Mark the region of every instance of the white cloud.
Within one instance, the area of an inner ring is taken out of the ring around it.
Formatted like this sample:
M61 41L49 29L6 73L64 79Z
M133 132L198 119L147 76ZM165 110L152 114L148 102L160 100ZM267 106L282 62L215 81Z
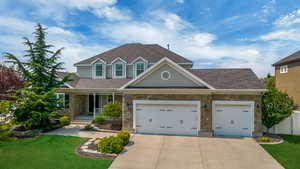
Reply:
M127 20L131 18L128 14L127 10L121 10L117 7L116 6L117 0L32 0L27 2L35 6L35 11L33 11L33 14L37 16L50 17L60 24L64 24L65 18L68 13L72 13L72 10L75 9L82 11L88 11L94 14L99 17L108 19L109 20Z
M93 10L92 12L97 16L102 18L106 18L113 21L117 20L118 21L122 21L129 20L131 19L130 15L126 14L118 9L119 8L113 7L106 7L102 8L99 9L99 8Z
M179 54L193 60L197 60L202 59L206 60L206 63L215 63L211 65L216 68L217 61L224 60L224 63L219 65L221 67L251 67L261 76L267 74L271 68L271 64L270 60L275 59L270 55L264 55L265 53L263 47L259 47L252 45L231 45L215 44L217 36L213 34L199 31L194 29L193 25L183 20L177 14L175 20L181 22L174 22L177 23L185 22L180 26L171 26L159 15L154 15L152 14L147 22L143 21L133 21L118 23L110 23L102 24L92 27L95 31L100 33L100 36L104 37L118 43L129 43L133 42L148 43L157 43L164 47L168 44L170 44L170 49ZM269 59L260 59L264 57ZM165 14L172 15L169 13L163 13ZM196 65L201 66L198 62ZM261 68L262 64L263 67L268 69ZM170 25L176 25L175 23ZM205 65L206 68L208 65Z
M152 12L151 12L150 16L153 17L153 21L155 21L159 23L163 23L168 29L173 30L180 30L185 29L192 26L191 25L189 22L185 21L182 19L177 15L173 13L169 13L161 10L157 10Z
M299 31L298 31L294 29L290 29L288 30L280 30L268 33L259 37L259 39L264 41L275 40L287 40L300 41L300 35Z
M82 40L86 38L84 35L63 29L59 27L48 26L44 25L47 29L47 42L54 45L56 49L64 47L61 57L61 61L65 63L64 67L65 67L67 71L74 71L75 69L73 66L73 64L81 60L92 56L102 52L108 47L95 44L89 45L82 44ZM0 39L6 39L0 42L2 52L10 52L20 57L23 56L25 48L22 43L23 41L22 37L29 37L31 40L33 37L32 33L34 30L35 23L28 21L14 18L6 17L0 17Z
M279 27L288 27L295 24L299 24L300 22L300 9L296 10L288 14L289 15L282 16L274 22L274 26L275 25Z

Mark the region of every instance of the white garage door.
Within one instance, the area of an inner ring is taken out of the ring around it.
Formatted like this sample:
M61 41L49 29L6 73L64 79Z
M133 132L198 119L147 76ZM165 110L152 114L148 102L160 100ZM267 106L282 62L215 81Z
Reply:
M251 136L252 134L253 118L253 111L252 104L245 104L237 102L233 102L226 104L219 104L215 102L214 107L214 111L213 118L214 126L213 124L214 135L219 136Z
M199 114L198 105L191 102L187 104L183 104L182 102L176 101L145 101L145 103L137 103L140 101L136 101L135 106L135 128L137 133L160 134L183 135L197 135L198 131L198 126L200 126L198 119Z

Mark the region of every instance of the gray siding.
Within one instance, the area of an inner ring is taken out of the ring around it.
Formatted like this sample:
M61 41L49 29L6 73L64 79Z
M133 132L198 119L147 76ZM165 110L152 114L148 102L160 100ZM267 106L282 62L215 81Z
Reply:
M112 65L106 65L106 78L111 79L112 77Z
M157 70L154 71L154 72L144 79L131 87L199 87L199 85L194 82L186 77L182 74L177 71L173 68L168 65L165 65L163 66ZM161 72L164 72L162 71L166 71L170 72L171 76L172 77L168 80L162 80L161 77Z
M133 70L133 65L127 65L127 71L126 69L127 73L126 71L127 77L128 78L133 78L134 77Z
M87 78L91 78L92 76L92 67L90 66L77 66L77 72L80 77Z

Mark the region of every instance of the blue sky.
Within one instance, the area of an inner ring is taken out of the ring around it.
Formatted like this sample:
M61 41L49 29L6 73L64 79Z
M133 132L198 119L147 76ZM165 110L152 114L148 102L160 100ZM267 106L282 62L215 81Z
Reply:
M110 0L0 0L0 52L10 52L22 58L24 47L22 43L22 36L31 38L35 23L40 23L47 27L49 42L58 47L65 47L61 60L65 63L66 71L75 71L73 64L81 60L122 44L137 42L150 44L157 43L164 47L170 43L171 50L194 61L194 68L251 68L261 77L273 72L272 63L300 49L300 0L253 0L249 1L237 0Z

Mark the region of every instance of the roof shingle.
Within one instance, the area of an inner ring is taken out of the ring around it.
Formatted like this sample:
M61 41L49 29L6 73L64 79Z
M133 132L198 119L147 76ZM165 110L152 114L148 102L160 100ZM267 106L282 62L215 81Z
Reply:
M265 88L261 82L255 74L251 69L188 69L190 72L197 76L204 81L212 86L217 89L265 89Z
M278 66L289 63L295 61L300 61L300 51L298 51L284 58L273 64L273 66Z
M124 60L128 63L130 63L139 57L142 57L151 63L155 63L159 61L161 59L165 57L167 57L173 61L177 63L188 63L192 64L192 61L189 60L175 53L156 44L147 44L133 43L131 44L126 44L112 49L92 57L84 60L77 63L75 63L75 65L82 64L91 64L94 60L98 59L102 59L103 60L107 63L109 64L118 57Z

